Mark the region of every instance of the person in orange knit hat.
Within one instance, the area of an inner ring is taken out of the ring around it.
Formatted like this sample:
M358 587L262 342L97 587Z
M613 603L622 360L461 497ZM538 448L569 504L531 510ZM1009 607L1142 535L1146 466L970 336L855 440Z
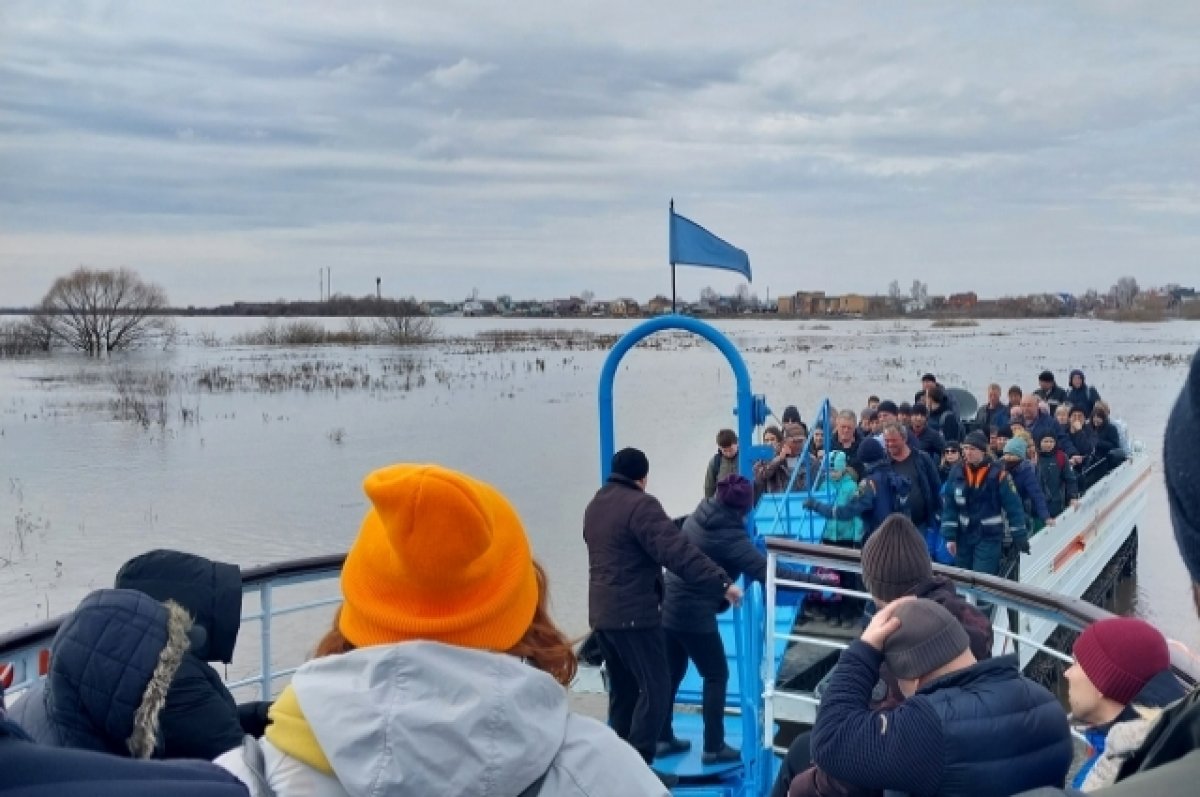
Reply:
M305 795L348 797L386 792L390 794L601 795L666 795L666 790L637 753L600 722L568 711L565 687L574 677L577 663L570 642L549 617L546 575L533 557L521 520L512 505L492 486L455 471L434 465L398 464L372 472L363 484L371 503L342 569L341 586L344 601L330 630L275 703L265 738L217 759L250 785L252 794Z

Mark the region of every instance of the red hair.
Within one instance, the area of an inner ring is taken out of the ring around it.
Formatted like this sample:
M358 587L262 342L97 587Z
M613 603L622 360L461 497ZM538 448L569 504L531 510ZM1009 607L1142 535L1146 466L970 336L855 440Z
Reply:
M522 638L512 647L506 651L497 651L523 659L534 667L547 673L564 686L568 686L575 677L578 666L577 657L570 641L551 619L549 611L549 594L547 577L541 565L535 561L534 566L539 595L533 618ZM339 609L335 616L333 626L317 644L314 654L315 658L342 654L355 650L356 646L344 637L338 626Z

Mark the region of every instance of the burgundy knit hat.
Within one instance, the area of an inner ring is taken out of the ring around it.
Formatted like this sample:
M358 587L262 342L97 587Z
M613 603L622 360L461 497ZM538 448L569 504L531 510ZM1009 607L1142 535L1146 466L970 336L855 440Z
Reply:
M1166 640L1160 632L1147 622L1134 617L1116 617L1093 623L1081 632L1073 647L1073 655L1086 676L1103 696L1123 705L1128 705L1155 675L1168 669L1170 665L1170 656Z

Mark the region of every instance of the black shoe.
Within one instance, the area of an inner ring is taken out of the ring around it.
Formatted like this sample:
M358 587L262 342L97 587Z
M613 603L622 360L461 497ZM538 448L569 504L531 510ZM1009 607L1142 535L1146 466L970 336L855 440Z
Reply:
M676 775L662 772L658 770L651 768L651 772L660 780L665 787L672 788L679 784L679 777Z
M655 758L684 753L691 749L691 742L687 740L676 738L672 738L674 739L656 742Z
M720 751L714 752L704 752L702 755L702 763L706 765L740 762L741 758L740 750L724 745Z

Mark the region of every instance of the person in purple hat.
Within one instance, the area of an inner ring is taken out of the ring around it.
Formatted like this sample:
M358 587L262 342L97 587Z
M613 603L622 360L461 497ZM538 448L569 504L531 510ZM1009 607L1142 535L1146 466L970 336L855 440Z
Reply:
M686 581L667 571L662 609L662 626L665 633L667 654L674 695L683 679L689 659L694 662L703 680L702 703L704 742L702 761L706 764L734 762L740 760L740 751L727 745L724 736L724 711L729 669L716 618L729 605L698 585ZM746 581L766 582L767 559L748 536L745 519L754 507L754 484L741 475L731 474L719 480L714 498L704 499L684 522L683 531L690 541L734 580L744 574ZM659 740L656 754L661 757L690 750L690 742L676 738L669 716ZM812 583L816 579L791 568L779 567L779 575Z

